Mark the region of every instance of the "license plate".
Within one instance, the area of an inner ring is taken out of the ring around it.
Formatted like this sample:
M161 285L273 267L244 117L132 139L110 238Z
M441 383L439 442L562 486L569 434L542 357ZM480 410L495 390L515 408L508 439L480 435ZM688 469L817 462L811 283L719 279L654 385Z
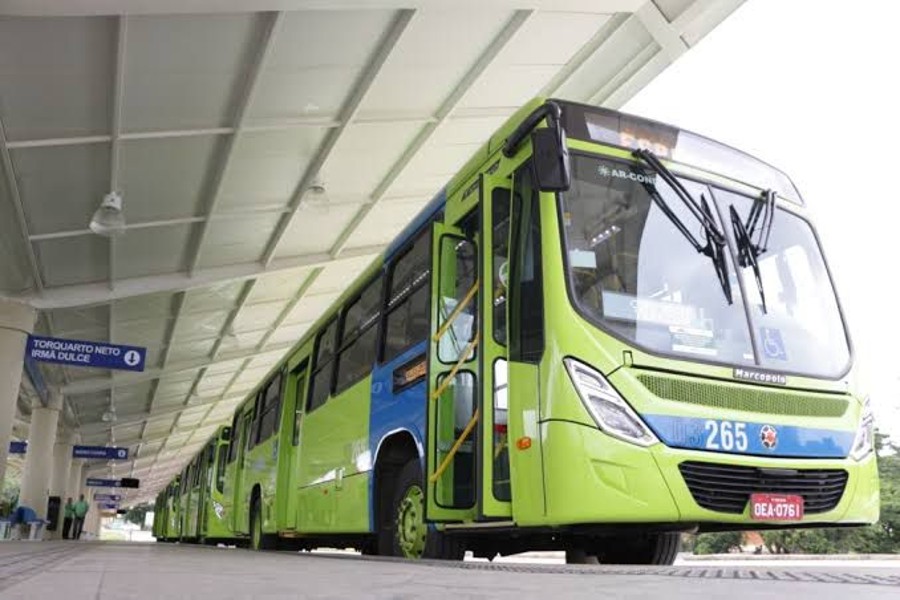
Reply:
M794 495L757 493L750 496L750 515L752 520L767 521L798 521L803 518L804 506L803 496Z

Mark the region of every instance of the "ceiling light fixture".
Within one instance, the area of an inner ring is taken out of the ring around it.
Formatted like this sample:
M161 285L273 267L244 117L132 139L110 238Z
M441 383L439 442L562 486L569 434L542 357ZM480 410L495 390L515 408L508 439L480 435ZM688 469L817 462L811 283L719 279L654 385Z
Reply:
M320 211L328 212L330 199L325 183L322 179L316 176L307 189L303 197L303 201L300 205L300 209L313 208Z
M117 419L115 406L111 400L107 410L102 414L101 419L104 422L116 422Z
M325 194L326 190L325 183L320 178L316 177L311 184L308 189L312 193L317 195L321 195Z
M93 215L89 225L92 232L98 235L106 237L112 237L124 233L126 225L123 210L123 200L121 195L117 191L112 191L104 197L99 207Z

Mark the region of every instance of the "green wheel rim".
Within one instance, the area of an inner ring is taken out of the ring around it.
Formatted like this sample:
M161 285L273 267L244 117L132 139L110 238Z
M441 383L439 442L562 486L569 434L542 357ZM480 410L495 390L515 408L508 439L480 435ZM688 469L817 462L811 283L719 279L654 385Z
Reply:
M409 487L399 505L396 526L396 534L399 547L403 556L407 558L421 558L424 553L426 542L426 525L424 521L424 494L422 488L416 484Z

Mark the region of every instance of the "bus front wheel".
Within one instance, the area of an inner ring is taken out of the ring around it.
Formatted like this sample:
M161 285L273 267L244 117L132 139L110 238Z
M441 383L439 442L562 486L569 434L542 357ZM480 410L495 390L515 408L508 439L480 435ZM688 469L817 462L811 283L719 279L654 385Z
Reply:
M662 532L625 537L603 538L587 549L579 548L567 549L566 556L567 563L574 564L621 564L644 565L673 565L680 547L680 532Z
M405 464L398 476L391 505L391 546L393 555L411 559L428 558L458 560L463 557L464 548L458 541L428 525L425 519L425 507L424 480L419 459L415 458Z

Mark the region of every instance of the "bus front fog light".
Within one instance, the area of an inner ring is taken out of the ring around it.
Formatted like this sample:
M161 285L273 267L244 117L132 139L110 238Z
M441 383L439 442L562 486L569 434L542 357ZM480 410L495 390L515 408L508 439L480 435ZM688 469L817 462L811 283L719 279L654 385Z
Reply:
M860 461L874 450L874 415L872 410L870 398L866 398L864 402L861 420L856 435L851 452L851 457L855 460Z
M565 358L564 363L579 396L601 430L621 440L647 447L659 441L627 403L599 372L571 358Z

